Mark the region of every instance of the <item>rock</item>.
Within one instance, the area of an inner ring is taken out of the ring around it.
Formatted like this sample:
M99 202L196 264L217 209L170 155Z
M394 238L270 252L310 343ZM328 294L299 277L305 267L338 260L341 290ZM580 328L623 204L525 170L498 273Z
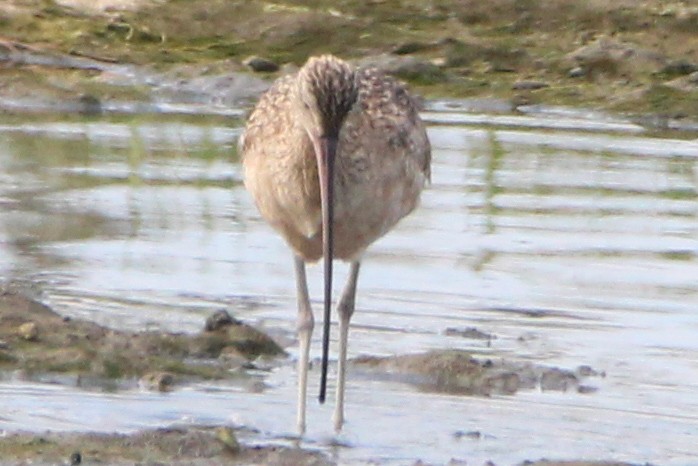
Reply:
M100 100L95 96L90 94L82 94L78 99L77 106L77 110L80 114L89 116L93 116L100 115L103 111L102 104Z
M577 392L581 394L587 394L594 393L598 391L598 389L599 388L586 385L579 385L577 389Z
M236 320L232 325L224 325L217 331L204 332L194 337L194 343L192 347L192 356L202 358L219 358L224 349L230 347L237 351L246 358L250 360L262 355L274 356L284 354L283 350L271 337L252 327Z
M268 59L262 57L256 56L250 56L241 63L248 67L253 71L258 72L275 72L279 70L279 66L274 62Z
M28 322L19 326L17 330L20 337L25 340L30 341L37 341L39 336L39 330L37 324L34 322Z
M466 438L470 439L477 440L481 439L483 436L481 432L479 431L464 431L458 430L460 431L457 431L453 434L454 438L459 439Z
M688 76L688 82L692 84L697 84L698 86L698 71L695 71Z
M81 453L76 451L70 455L68 464L71 466L76 466L81 464L82 462L82 458Z
M515 82L512 86L512 90L535 90L549 87L549 84L541 81L529 80L523 80Z
M586 72L583 67L578 66L573 68L568 72L568 77L573 78L578 78L586 76Z
M683 60L674 60L666 64L661 71L661 73L674 76L679 76L690 75L690 74L698 71L698 65L692 63L682 59Z
M205 331L215 331L230 325L239 325L242 323L240 321L231 317L229 313L225 310L218 310L206 319L205 326Z
M444 57L436 57L438 58L433 58L431 61L432 64L440 68L445 68L447 65L447 59Z
M403 55L410 54L421 51L429 47L427 44L420 42L404 42L394 47L391 53L398 55Z
M605 372L601 372L597 371L590 366L586 365L581 365L577 367L575 373L580 377L589 377L593 376L598 377L605 377Z
M171 391L175 381L174 377L171 373L165 372L153 372L145 374L140 380L139 384L142 388L153 391L166 392Z

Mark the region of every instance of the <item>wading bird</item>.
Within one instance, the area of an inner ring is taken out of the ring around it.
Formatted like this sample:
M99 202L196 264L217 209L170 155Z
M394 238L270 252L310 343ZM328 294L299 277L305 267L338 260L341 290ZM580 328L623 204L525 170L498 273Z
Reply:
M430 177L431 150L429 141L415 102L401 83L373 68L356 69L346 62L331 55L310 58L298 72L278 79L260 99L250 116L239 144L244 170L245 185L252 195L261 214L283 237L294 252L298 307L298 335L299 339L297 428L301 435L304 431L309 350L314 321L307 286L305 264L324 258L324 331L319 402L325 401L329 342L333 258L350 262L349 276L338 304L339 326L339 348L334 427L339 433L344 421L344 393L349 323L355 307L355 297L361 257L368 246L386 233L402 218L414 209L423 188Z

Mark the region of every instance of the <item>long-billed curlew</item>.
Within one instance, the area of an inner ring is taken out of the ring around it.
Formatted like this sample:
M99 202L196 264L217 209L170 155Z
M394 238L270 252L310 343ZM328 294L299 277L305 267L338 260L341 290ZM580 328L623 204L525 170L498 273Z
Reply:
M309 350L314 321L306 281L305 262L315 262L324 256L324 322L322 368L319 401L324 403L326 386L332 281L332 258L350 262L349 276L338 304L340 338L334 428L340 432L344 419L343 408L349 322L355 307L355 296L361 257L368 246L386 233L402 218L414 209L423 188L430 177L430 144L416 105L402 84L374 69L355 69L343 60L329 55L310 58L296 74L282 77L262 96L251 114L239 143L245 172L245 185L251 193L262 216L283 236L294 252L298 307L298 334L299 338L297 427L301 435L305 430L305 411Z

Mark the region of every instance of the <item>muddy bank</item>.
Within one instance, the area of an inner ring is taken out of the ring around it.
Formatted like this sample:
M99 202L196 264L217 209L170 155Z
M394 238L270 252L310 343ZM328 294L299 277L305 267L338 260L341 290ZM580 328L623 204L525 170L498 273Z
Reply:
M351 361L353 369L367 377L399 381L416 385L423 390L454 394L482 396L499 395L513 395L521 390L568 391L585 394L595 392L597 388L586 383L587 379L606 375L588 366L579 366L574 370L538 365L530 363L489 359L476 359L466 352L458 350L434 350L426 353L385 357L364 356Z
M698 11L682 2L589 2L581 4L572 0L467 2L441 1L426 5L419 2L343 2L330 8L304 0L269 3L256 1L240 3L202 1L193 3L137 1L82 2L77 0L51 1L8 1L0 10L5 37L0 43L0 61L5 65L0 77L0 96L5 100L23 98L46 105L57 100L77 101L73 108L88 114L121 107L114 102L133 101L149 103L243 105L265 88L265 82L300 65L309 55L330 52L363 63L375 64L407 81L426 97L494 97L510 101L514 107L535 104L593 107L639 115L649 113L672 119L698 119L698 50L693 46L698 20ZM264 80L248 74L249 68L259 69ZM89 105L81 105L80 98L86 96Z
M280 356L285 353L277 343L265 334L231 317L224 311L217 312L202 326L203 330L193 335L152 331L129 332L106 328L87 321L62 317L46 306L14 290L4 289L0 294L0 369L14 377L43 379L47 374L60 374L73 376L72 381L79 386L109 380L126 384L139 382L145 388L164 391L179 383L193 380L244 377L246 369L254 368L256 358Z
M228 427L173 427L144 431L129 435L116 434L72 433L50 433L40 434L14 433L0 439L0 465L50 465L107 464L116 466L147 465L174 465L211 466L223 464L238 465L261 464L279 466L321 466L337 464L322 453L297 447L271 446L251 446L241 445L236 438L236 430ZM638 466L627 462L575 460L542 460L520 462L517 466ZM469 464L464 460L453 459L448 464L453 466ZM412 466L429 466L428 462L416 461ZM498 466L490 461L487 466Z
M47 433L43 434L15 433L0 438L0 465L50 465L107 464L115 466L138 465L174 465L210 466L223 464L242 465L252 464L321 466L333 464L323 454L298 448L275 446L243 446L238 443L235 430L227 427L173 427L145 431L129 435L85 433Z

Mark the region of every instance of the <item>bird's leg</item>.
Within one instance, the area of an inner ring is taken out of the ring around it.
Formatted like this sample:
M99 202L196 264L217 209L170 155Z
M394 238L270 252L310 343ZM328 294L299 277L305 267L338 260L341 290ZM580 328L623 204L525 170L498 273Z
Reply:
M297 329L299 342L299 354L297 375L298 379L298 394L297 429L300 436L305 432L306 399L308 372L310 343L314 325L314 318L309 298L304 261L300 257L295 256L294 261L297 291L298 313Z
M351 263L349 276L338 305L339 325L339 350L338 373L336 397L336 401L333 420L336 433L340 432L344 421L344 403L345 381L347 353L348 335L350 320L355 308L355 299L360 262L356 261Z

